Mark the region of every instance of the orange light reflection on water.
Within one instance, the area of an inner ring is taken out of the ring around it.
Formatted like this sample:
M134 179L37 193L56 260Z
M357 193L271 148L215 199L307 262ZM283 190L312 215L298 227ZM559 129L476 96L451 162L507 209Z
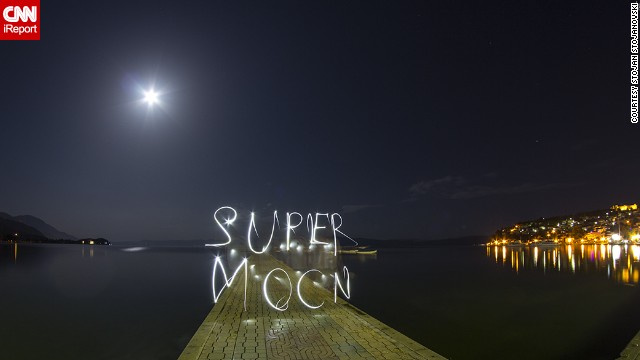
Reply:
M599 272L621 283L636 284L640 283L640 245L627 246L615 245L586 245L582 244L578 252L573 245L543 246L487 246L487 257L494 257L496 264L501 256L503 265L509 263L510 267L518 274L527 270L544 272L548 270L576 274L582 272ZM512 260L507 263L507 259Z

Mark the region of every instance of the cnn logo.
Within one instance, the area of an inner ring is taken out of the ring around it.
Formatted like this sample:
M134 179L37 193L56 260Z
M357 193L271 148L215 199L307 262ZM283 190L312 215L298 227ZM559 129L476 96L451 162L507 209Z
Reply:
M37 22L37 6L33 6L29 7L25 6L21 8L12 6L7 6L3 12L3 16L5 21L13 23L20 21L23 22L31 21L29 22Z
M0 40L40 40L40 0L3 0L0 4L0 8L2 11Z

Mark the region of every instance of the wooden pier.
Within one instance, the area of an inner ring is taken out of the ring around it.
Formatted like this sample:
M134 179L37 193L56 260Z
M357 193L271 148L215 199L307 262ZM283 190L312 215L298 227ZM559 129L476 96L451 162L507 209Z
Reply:
M443 359L445 358L412 340L339 298L334 304L334 293L316 285L305 277L301 284L301 291L309 302L316 305L324 303L322 307L314 310L304 306L297 297L296 288L299 277L294 270L269 255L252 255L249 259L255 273L264 275L275 268L281 268L291 275L293 293L287 311L278 311L270 307L264 298L260 276L248 276L246 311L244 307L244 275L242 270L230 288L225 289L221 296L180 356L178 360L267 359L308 359L331 360L364 359ZM289 285L278 288L277 284L268 290L273 303L282 296L289 296Z
M620 357L616 360L640 360L640 331L631 340L625 349L621 352Z

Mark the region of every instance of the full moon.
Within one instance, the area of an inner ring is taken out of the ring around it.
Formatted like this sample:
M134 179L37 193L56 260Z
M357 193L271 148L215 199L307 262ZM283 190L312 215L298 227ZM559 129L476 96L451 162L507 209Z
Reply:
M150 106L151 106L158 103L159 101L158 97L158 93L154 92L156 91L152 89L151 90L145 91L143 100Z

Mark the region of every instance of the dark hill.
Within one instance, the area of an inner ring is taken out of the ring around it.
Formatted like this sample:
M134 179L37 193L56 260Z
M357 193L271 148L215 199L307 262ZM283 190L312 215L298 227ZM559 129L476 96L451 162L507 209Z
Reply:
M14 216L13 220L18 221L24 224L32 227L38 230L46 237L50 239L58 239L77 240L74 236L68 234L60 231L38 218L30 215L22 215L18 216Z
M4 218L0 218L0 241L16 240L25 241L23 240L34 241L39 241L46 240L46 238L41 232L34 228L17 221L12 220Z

